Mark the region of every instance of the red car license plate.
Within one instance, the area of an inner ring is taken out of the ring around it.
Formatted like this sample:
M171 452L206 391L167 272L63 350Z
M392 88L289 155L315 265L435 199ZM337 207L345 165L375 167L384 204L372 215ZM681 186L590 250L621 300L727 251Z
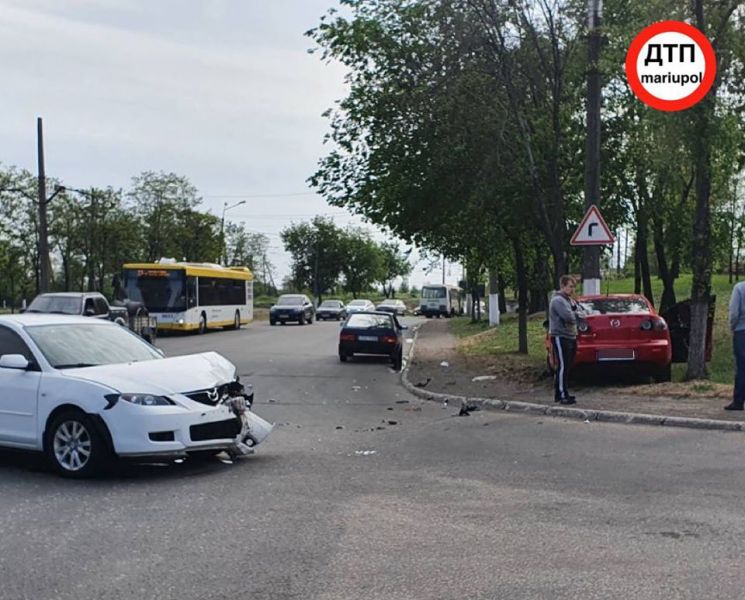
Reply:
M597 351L597 360L600 361L635 360L635 353L633 349L610 348L608 349L602 349Z

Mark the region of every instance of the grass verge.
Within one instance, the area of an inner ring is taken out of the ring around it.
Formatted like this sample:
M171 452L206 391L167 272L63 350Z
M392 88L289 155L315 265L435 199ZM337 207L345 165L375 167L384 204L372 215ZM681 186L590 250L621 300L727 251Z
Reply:
M499 328L489 328L487 319L472 324L469 317L461 317L450 320L450 329L459 339L458 350L465 355L494 357L498 363L514 365L516 376L530 372L531 367L538 375L544 369L546 356L544 346L545 331L542 326L545 316L544 312L530 315L528 321L528 354L518 354L518 327L517 314L502 314ZM712 360L707 364L710 380L704 381L684 382L686 364L674 364L672 371L674 387L669 384L660 384L667 387L654 386L663 394L688 396L713 395L725 397L731 393L731 386L734 380L734 365L732 353L732 339L728 324L728 305L732 288L725 276L717 275L713 277L712 290L716 297L716 307L713 328L713 345ZM611 293L632 293L634 288L633 278L604 281L601 291ZM675 284L678 302L689 297L691 275L684 275ZM661 282L654 280L653 291L654 300L658 302L662 291ZM650 390L649 386L640 386L640 390ZM637 389L632 387L625 390L630 393Z

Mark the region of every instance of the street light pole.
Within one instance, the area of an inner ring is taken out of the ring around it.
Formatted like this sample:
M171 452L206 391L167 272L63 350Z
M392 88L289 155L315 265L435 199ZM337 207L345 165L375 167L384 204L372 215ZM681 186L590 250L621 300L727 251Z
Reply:
M599 63L602 38L601 28L602 12L602 0L588 0L588 63L587 86L587 123L585 181L585 208L589 209L592 205L599 205L600 197L600 161L601 127L600 119L602 96ZM583 294L600 294L600 246L584 246L582 272Z
M43 131L42 118L38 116L37 123L38 178L38 204L39 236L38 250L39 256L39 293L44 293L48 292L49 286L49 270L50 272L48 240L47 205L43 139Z
M222 256L221 261L224 265L227 259L226 254L227 250L227 246L224 237L225 213L229 210L238 206L246 203L246 199L239 202L228 207L228 202L226 201L223 208L221 222L221 235L220 235L222 251Z

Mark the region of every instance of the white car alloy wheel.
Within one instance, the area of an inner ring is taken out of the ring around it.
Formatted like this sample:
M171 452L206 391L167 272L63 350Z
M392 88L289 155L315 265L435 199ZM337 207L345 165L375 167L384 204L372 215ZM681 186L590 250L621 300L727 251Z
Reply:
M75 420L67 420L58 425L53 435L53 449L55 460L62 469L71 472L78 472L84 469L91 459L93 445L90 433L82 422Z

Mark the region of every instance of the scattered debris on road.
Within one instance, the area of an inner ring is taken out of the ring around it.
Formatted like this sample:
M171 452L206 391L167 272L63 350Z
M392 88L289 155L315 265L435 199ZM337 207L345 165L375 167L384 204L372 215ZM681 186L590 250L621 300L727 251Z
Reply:
M482 376L477 376L472 378L472 382L492 381L497 379L497 375L484 375Z
M360 456L367 456L376 454L377 451L373 450L357 450L356 452L355 450L355 455Z
M448 368L450 366L448 361L442 361L440 364L440 366L444 368Z
M469 403L466 401L462 401L461 404L460 410L457 416L470 416L470 413L476 411L480 410L480 408L477 404Z
M430 377L427 377L426 381L422 382L421 381L416 383L414 383L414 387L421 388L425 387L430 383L431 379Z

